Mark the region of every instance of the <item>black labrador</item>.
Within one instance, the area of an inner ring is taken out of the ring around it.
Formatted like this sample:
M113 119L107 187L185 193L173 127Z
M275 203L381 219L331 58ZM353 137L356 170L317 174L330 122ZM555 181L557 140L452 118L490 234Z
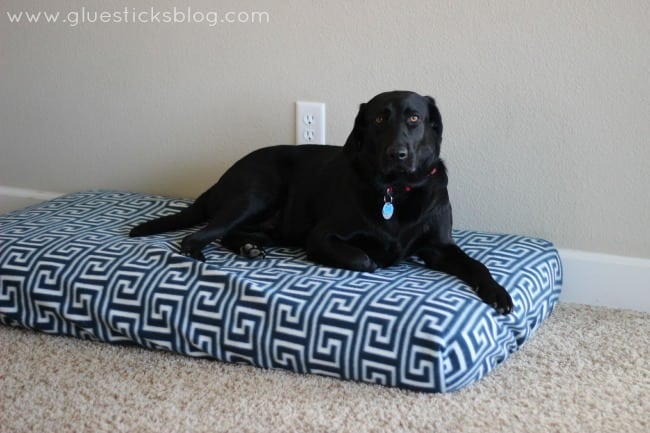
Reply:
M217 183L201 195L192 205L178 213L140 224L131 230L130 236L142 236L184 228L207 222L205 227L183 239L180 250L184 254L203 261L202 247L217 239L230 250L248 257L262 257L264 245L278 244L305 247L310 260L328 266L371 272L380 267L388 267L410 256L419 256L430 268L454 275L474 289L480 298L503 314L511 313L514 304L507 291L494 280L485 266L464 253L452 240L452 213L447 188L448 177L443 162L439 157L442 133L441 117L433 98L406 91L395 91L380 94L361 106L348 139L343 147L319 145L284 145L262 148L247 155L227 170Z

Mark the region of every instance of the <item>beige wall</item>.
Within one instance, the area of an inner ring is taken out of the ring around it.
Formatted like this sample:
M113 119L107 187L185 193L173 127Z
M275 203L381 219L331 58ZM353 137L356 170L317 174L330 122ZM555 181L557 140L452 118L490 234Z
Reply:
M192 1L194 11L267 11L270 24L78 24L10 24L6 12L45 10L65 14L85 6L87 10L123 10L123 1L7 1L0 4L0 186L66 192L94 188L134 190L193 197L214 182L228 165L248 151L265 145L294 142L294 100L326 101L328 142L342 145L350 129L359 103L384 90L409 89L436 96L445 122L443 150L451 175L451 192L457 227L528 234L548 238L560 247L650 258L650 4L647 0L497 1L261 1ZM156 2L158 10L187 7L186 1Z

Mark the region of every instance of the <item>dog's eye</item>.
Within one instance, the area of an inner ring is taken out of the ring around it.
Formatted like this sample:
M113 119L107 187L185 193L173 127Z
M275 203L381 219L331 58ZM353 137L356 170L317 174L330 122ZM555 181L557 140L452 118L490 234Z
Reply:
M413 114L408 118L408 122L411 124L416 124L419 122L420 118L421 117L417 114Z
M383 115L379 114L375 119L375 123L377 124L381 124L384 120L384 119Z

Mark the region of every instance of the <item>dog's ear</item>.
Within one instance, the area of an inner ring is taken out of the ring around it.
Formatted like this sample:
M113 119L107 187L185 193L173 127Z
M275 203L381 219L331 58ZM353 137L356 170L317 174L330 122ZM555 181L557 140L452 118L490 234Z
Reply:
M356 155L359 151L361 147L361 142L363 138L363 133L365 113L366 103L360 104L358 113L355 119L354 125L352 130L348 137L344 146L343 150L347 155L352 156Z
M429 122L431 126L439 137L442 137L443 126L442 122L441 115L437 107L434 99L430 96L425 96L428 102L429 118Z

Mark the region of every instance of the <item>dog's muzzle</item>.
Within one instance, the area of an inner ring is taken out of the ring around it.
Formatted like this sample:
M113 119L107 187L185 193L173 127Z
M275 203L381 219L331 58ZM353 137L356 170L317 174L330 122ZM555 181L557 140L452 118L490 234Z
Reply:
M406 144L396 143L387 147L383 156L384 162L383 160L384 171L388 173L400 173L413 174L417 169L417 162L413 153Z

